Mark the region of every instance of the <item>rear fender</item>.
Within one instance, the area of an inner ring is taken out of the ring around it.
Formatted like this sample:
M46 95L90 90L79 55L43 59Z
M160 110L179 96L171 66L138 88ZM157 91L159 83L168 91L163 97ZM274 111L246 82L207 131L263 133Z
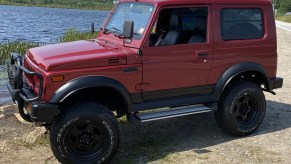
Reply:
M264 82L263 82L267 87L269 86L268 81L269 78L267 73L265 69L260 65L256 63L249 62L245 62L233 66L226 70L223 74L219 79L215 87L215 88L214 92L217 99L218 100L219 100L221 95L225 89L225 88L229 83L234 78L238 75L245 72L254 71L259 73L263 76L264 80Z

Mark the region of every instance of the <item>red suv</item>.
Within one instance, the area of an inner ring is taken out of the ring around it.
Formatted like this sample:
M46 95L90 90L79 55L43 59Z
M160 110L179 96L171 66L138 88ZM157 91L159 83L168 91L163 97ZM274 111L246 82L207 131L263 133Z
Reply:
M51 45L30 49L23 58L16 53L12 54L8 73L10 81L8 87L14 101L18 106L20 113L24 119L46 127L50 130L51 146L53 152L58 160L63 163L101 163L108 162L117 150L120 138L118 117L126 116L130 122L143 122L213 111L219 126L226 131L235 136L244 136L253 133L259 126L263 120L266 109L266 103L263 91L275 94L272 90L283 87L283 79L276 77L277 59L276 31L273 10L270 0L238 0L234 1L222 0L121 0L110 13L96 39L92 40Z

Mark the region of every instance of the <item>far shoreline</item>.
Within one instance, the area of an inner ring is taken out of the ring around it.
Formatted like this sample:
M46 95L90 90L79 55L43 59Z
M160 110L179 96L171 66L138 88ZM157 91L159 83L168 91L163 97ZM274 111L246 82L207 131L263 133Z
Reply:
M76 8L63 5L40 5L30 4L14 3L0 3L0 6L15 6L32 7L49 8L66 9L71 9L82 10L103 11L107 11L107 12L111 10L114 7L114 3L112 6L102 7L104 8L98 7L82 7Z

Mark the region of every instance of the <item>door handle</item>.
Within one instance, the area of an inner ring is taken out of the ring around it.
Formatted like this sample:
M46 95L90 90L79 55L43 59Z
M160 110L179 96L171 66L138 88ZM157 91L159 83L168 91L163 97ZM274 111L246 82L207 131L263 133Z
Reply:
M202 58L204 63L207 63L207 58L206 57L208 56L208 52L196 52L197 56L201 58Z
M201 57L205 57L209 55L208 54L207 52L197 52L197 56Z

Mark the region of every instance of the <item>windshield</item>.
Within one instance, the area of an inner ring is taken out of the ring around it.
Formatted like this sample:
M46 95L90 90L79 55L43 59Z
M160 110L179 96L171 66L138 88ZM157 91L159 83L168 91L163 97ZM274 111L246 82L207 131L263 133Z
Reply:
M134 35L133 39L140 39L142 36L144 32L152 13L153 9L153 5L133 2L134 3L120 3L117 7L111 18L107 24L104 31L105 33L108 32L114 33L114 34L122 36L123 31L123 27L124 21L133 21L134 23Z

